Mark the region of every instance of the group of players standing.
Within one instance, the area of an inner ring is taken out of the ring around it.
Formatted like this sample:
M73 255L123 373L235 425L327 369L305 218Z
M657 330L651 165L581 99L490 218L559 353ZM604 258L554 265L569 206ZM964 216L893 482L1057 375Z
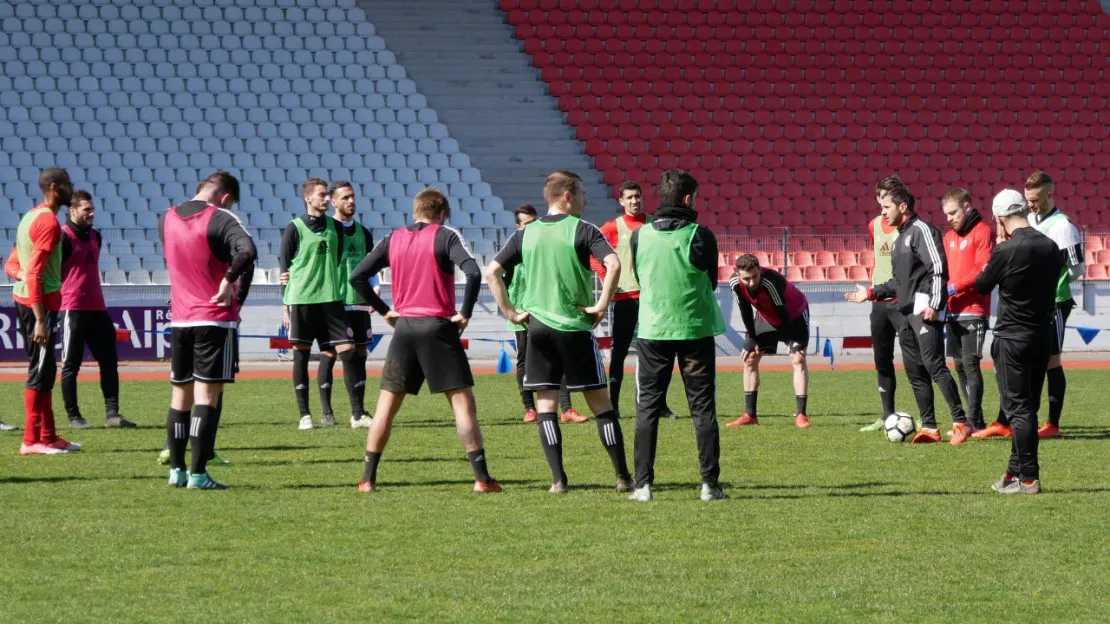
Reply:
M568 491L557 405L565 423L588 420L569 408L569 392L583 392L616 475L616 489L640 501L651 500L659 417L671 416L665 397L677 359L699 445L702 500L721 500L716 394L716 344L725 327L716 297L718 246L712 231L697 224L697 181L683 170L663 173L656 193L661 203L654 218L643 213L641 187L629 181L619 189L623 215L599 228L580 219L587 201L582 180L570 171L553 172L545 183L546 216L525 205L516 209L517 230L486 269L485 280L518 340L518 374L526 422L536 421L552 477L551 493ZM882 214L869 225L876 261L871 288L845 295L852 302L872 301L872 334L884 416L894 412L893 340L897 336L923 424L913 443L941 441L933 408L933 381L939 386L954 419L949 443L961 444L969 437L1014 436L1011 464L995 488L1006 493L1039 492L1036 439L1058 436L1065 384L1059 357L1064 324L1074 304L1070 285L1082 272L1082 251L1077 230L1054 206L1052 180L1039 171L1027 180L1024 195L1008 189L994 198L995 236L972 205L968 192L954 188L941 201L951 229L944 237L914 213L914 196L898 177L884 177L875 190ZM403 398L427 384L432 393L445 393L474 473L476 493L501 491L486 464L468 360L460 338L476 304L482 275L459 232L445 225L451 213L447 197L431 188L414 197L413 222L374 245L369 231L354 220L355 198L351 183L310 178L302 187L306 210L283 231L280 259L285 325L294 350L293 381L302 430L314 428L308 398L310 348L315 341L321 352L317 375L324 425L335 425L330 393L336 359L342 361L353 427L369 428L360 492L376 490L377 468ZM167 450L171 485L200 489L224 489L205 473L213 457L225 383L232 383L238 368L238 328L257 253L251 238L230 208L239 198L238 180L218 171L199 184L194 199L166 210L158 222L171 281L171 404L167 419ZM96 270L101 238L92 227L92 197L73 188L64 170L47 169L39 179L45 202L24 216L6 272L16 281L14 296L30 359L23 454L58 454L81 449L55 434L50 399L54 370L51 348L58 310L66 310L66 337L63 389L72 427L86 426L76 406L75 376L87 341L101 366L108 427L134 427L119 415L115 346ZM743 350L746 413L728 426L755 425L760 357L784 342L795 368L796 427L807 428L809 308L802 292L747 253L737 259L731 284L747 333ZM1000 302L993 349L1002 404L996 422L987 428L983 418L980 363L990 309L990 292L1000 286ZM372 342L371 308L394 328L373 420L364 410L367 349ZM637 338L635 476L627 468L619 410L624 364L634 334ZM608 379L594 332L614 300L613 343ZM1049 422L1032 434L1044 375L1049 378ZM944 331L969 408L966 413L942 352ZM392 308L380 298L375 277L387 267L392 273ZM455 268L466 277L461 309L456 310ZM70 207L68 223L60 228L54 215L62 206ZM593 271L603 278L600 296L593 300ZM758 332L753 308L772 331Z

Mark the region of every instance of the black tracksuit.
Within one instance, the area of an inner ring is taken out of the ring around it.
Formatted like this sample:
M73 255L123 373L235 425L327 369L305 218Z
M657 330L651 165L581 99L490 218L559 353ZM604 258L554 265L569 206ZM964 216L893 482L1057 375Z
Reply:
M905 316L906 322L899 328L899 339L903 353L903 359L919 409L923 428L937 429L934 405L934 395L931 381L936 383L948 405L954 423L966 423L966 417L956 383L946 365L943 343L943 323L939 321L927 322L918 314L912 314L917 297L924 297L928 307L943 313L946 307L948 271L941 232L911 213L898 228L899 235L891 254L893 278L884 284L877 285L872 289L871 298L877 300L897 297L897 309Z
M1008 417L1013 431L1011 452L1007 472L1012 477L1027 480L1039 479L1037 421L1037 412L1052 346L1056 285L1063 263L1059 248L1051 239L1030 227L1015 229L1010 240L997 244L987 265L975 281L974 288L984 295L999 287L997 320L991 349L1002 409Z

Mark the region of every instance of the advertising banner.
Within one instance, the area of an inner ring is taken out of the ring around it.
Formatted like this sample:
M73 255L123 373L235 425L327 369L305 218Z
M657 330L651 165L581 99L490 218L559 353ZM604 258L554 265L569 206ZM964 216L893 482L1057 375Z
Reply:
M107 311L117 329L130 330L130 340L116 342L120 361L145 361L169 359L169 337L153 332L160 332L168 328L170 317L169 306L128 306L124 307L109 307ZM0 311L0 362L22 361L27 359L22 333L19 327L14 307L2 307ZM56 356L60 361L62 345L62 322L65 312L60 312L59 317L59 326L56 330ZM86 349L85 360L92 360L91 356Z

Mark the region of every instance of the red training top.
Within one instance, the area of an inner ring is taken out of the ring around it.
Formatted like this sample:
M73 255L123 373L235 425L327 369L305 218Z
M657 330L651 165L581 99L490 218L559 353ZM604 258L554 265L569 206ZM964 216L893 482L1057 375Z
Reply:
M972 211L968 215L961 233L951 229L946 232L943 239L949 271L949 286L955 287L955 294L948 298L948 312L953 315L987 317L990 312L990 294L979 294L974 287L975 279L987 264L995 242L995 234L976 212Z
M402 317L438 317L451 319L456 313L454 274L443 272L436 259L435 248L436 234L441 226L432 224L417 231L401 228L393 232L389 238L389 266L391 270L393 303L395 311Z
M28 297L13 296L14 301L29 307L34 303L41 301L47 311L59 311L62 300L61 291L43 294L42 287L41 274L55 248L60 242L61 228L54 213L49 211L41 214L31 223L28 233L33 245L29 267L20 267L17 249L13 248L12 253L5 265L5 272L11 279L16 279L19 271L24 270ZM48 207L44 202L34 209Z
M617 252L619 257L629 257L627 254L623 256L618 248L619 234L617 220L615 219L602 225L599 229L604 237L613 249ZM642 212L637 216L631 217L624 213L617 219L622 219L627 227L633 232L646 223L647 214ZM639 300L639 290L636 291L618 292L614 294L613 300ZM591 256L590 262L591 268L603 281L606 273L604 266ZM622 259L622 274L627 271L632 271L632 266L625 266Z

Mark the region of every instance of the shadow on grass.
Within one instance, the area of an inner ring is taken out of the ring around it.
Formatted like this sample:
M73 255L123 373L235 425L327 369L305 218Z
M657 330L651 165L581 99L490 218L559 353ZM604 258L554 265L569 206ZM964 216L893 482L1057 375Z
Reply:
M166 477L154 475L122 475L118 476L100 476L96 477L84 476L64 476L42 477L22 477L18 476L4 477L0 477L0 485L7 484L62 483L76 481L109 481L132 480L156 480L163 481Z
M399 482L386 481L378 485L381 490L389 490L395 488L428 487L443 486L456 486L465 487L473 485L474 480L453 479L413 482L397 481ZM546 491L550 486L549 482L530 480L497 480L503 486L514 488L514 491ZM356 485L354 482L345 482L340 484L332 483L319 483L295 484L279 486L279 489L354 489ZM581 490L600 491L614 491L614 486L610 484L576 484L572 483L569 488L571 493Z
M326 459L314 459L298 460L294 459L251 461L249 465L256 466L295 465L328 464L362 464L363 458L359 456L353 456L348 458ZM397 463L452 462L465 463L467 458L421 457L412 458L389 458L386 463Z

